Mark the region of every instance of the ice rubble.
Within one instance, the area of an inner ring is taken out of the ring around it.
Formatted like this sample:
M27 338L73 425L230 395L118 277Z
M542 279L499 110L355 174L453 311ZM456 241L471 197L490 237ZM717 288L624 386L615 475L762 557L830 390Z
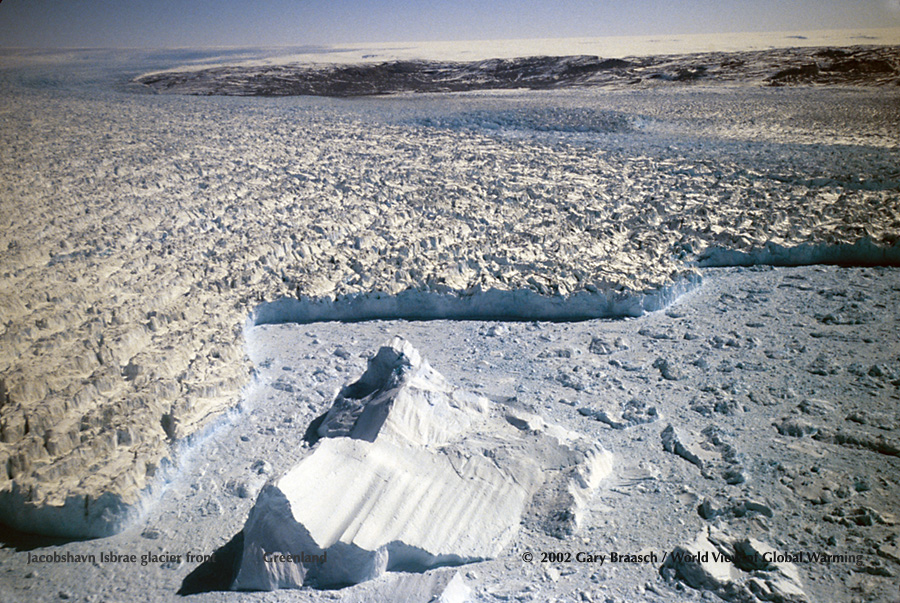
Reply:
M396 579L378 585L371 589L365 589L358 592L350 591L341 599L346 603L367 603L374 601L390 599L394 603L415 603L419 601L427 601L431 603L467 603L471 601L472 589L458 571L450 569L430 572L423 574L396 574Z
M409 343L397 336L373 357L361 379L344 387L316 430L322 438L309 456L261 492L245 524L243 555L232 588L239 590L266 590L312 585L318 587L344 586L375 578L387 571L421 571L444 565L456 565L496 557L510 542L533 495L540 489L557 489L550 498L558 516L581 518L585 501L603 478L611 472L612 454L578 434L544 423L539 417L499 407L486 399L451 386Z
M26 531L96 537L120 529L180 446L237 404L251 370L243 355L242 321L262 302L297 297L259 309L261 322L404 317L566 319L636 313L658 307L696 276L689 263L709 247L749 252L769 242L788 248L810 243L851 244L865 236L881 247L896 240L897 197L894 149L896 128L892 98L853 88L851 112L843 93L791 89L793 117L783 119L784 91L686 91L663 96L606 91L577 100L590 110L555 110L576 97L515 94L515 118L505 97L452 97L449 116L436 99L370 100L355 105L302 97L275 101L120 94L81 81L77 90L52 85L23 89L11 77L5 86L0 173L0 520ZM611 111L625 120L644 116L672 130L631 134L600 126L601 146L506 138L453 129L456 115L506 119L504 127L537 129L551 116L562 129L610 123ZM753 143L717 147L712 155L680 142L699 129L709 136L704 145L750 131ZM786 147L765 142L767 136L782 142L813 141L813 145ZM395 120L401 104L423 119ZM849 140L877 146L834 147L834 140ZM86 520L73 521L73 509L87 509ZM80 78L62 66L66 83Z

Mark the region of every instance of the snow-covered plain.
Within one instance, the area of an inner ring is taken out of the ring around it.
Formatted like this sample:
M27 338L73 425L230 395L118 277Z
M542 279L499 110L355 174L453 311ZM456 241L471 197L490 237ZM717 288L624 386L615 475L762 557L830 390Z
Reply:
M900 91L895 87L717 87L714 82L647 89L502 91L342 100L323 98L213 98L135 94L132 78L156 69L220 61L213 53L7 52L1 57L0 160L0 340L0 511L3 521L33 532L112 537L37 549L11 534L19 549L0 548L0 595L129 599L173 595L198 565L184 553L210 554L240 531L257 491L307 455L306 428L362 370L362 359L396 334L407 336L450 381L592 437L630 461L594 500L590 521L576 537L550 537L538 512L529 515L504 556L461 570L459 580L390 576L345 591L301 592L296 600L375 598L465 581L478 599L692 600L702 596L685 583L735 598L752 578L740 576L735 585L692 579L690 569L540 562L540 551L661 552L689 546L708 525L785 550L847 551L864 556L861 564L797 566L809 600L886 599L898 570L896 526L898 397L897 278L896 268L726 270L703 266L819 263L896 266L900 210ZM151 563L28 563L29 553L180 553ZM264 51L235 51L234 58L265 57ZM212 592L199 597L226 601L237 595ZM692 290L665 314L655 311ZM450 317L479 320L390 321ZM578 318L578 323L531 322Z

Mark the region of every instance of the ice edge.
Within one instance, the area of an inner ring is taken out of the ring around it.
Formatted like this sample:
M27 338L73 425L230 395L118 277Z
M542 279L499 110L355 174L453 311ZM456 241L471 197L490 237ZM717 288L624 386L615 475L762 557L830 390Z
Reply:
M833 244L804 244L793 246L785 246L769 242L761 247L745 251L714 247L707 248L698 258L696 264L700 267L725 267L763 265L784 266L829 265L856 266L900 266L900 239L887 246L877 245L869 238L862 238L853 243Z
M306 297L294 298L287 297L261 304L250 314L247 327L271 324L325 322L329 321L356 322L371 320L441 320L555 321L560 322L607 318L635 317L665 308L679 297L700 285L701 277L697 274L691 274L676 281L670 285L643 292L597 292L581 291L565 296L547 296L530 289L504 290L495 289L467 291L437 292L408 289L395 295L377 292L339 296L335 299Z
M255 376L243 387L236 405L230 408L200 431L189 435L173 444L170 455L162 459L156 474L145 488L139 492L135 501L127 503L119 494L104 492L94 500L82 495L68 496L62 505L36 505L28 499L28 493L22 491L15 483L11 489L0 491L0 527L5 526L22 533L76 540L85 540L109 537L127 530L144 520L148 514L171 484L184 475L191 465L195 454L202 444L224 428L234 424L248 409L249 389L259 385Z

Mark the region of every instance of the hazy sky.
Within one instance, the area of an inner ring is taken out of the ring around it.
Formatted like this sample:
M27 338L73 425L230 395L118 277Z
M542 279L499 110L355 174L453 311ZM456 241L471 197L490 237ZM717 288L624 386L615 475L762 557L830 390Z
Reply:
M255 0L0 0L0 47L164 47L293 45L435 40L439 41L516 38L646 35L889 27L900 26L900 0L559 0L495 0L491 2L467 0Z

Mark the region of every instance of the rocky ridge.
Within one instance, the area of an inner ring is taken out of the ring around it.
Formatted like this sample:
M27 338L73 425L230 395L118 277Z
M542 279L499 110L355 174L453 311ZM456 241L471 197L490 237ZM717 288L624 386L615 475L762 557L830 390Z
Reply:
M160 93L202 95L270 96L308 95L346 97L403 93L452 92L522 88L536 90L579 86L639 86L706 82L718 84L748 83L773 86L797 85L900 85L900 47L859 46L848 48L793 48L731 53L718 52L644 57L604 58L593 56L542 56L469 62L399 61L350 65L309 65L303 64L232 66L158 72L140 76L133 81Z

